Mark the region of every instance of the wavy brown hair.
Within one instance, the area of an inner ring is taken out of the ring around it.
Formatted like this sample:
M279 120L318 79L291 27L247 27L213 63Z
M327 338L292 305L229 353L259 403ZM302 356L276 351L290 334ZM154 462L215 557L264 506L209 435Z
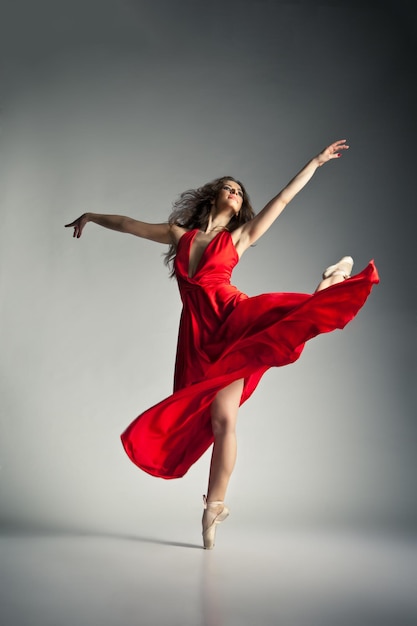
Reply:
M254 211L251 205L249 196L241 182L231 176L223 176L212 181L199 188L187 190L181 194L178 200L174 203L172 211L168 219L169 224L173 225L177 225L188 230L196 229L205 230L208 224L210 213L212 209L212 203L217 197L225 182L232 181L238 184L241 188L243 195L242 205L238 214L232 217L227 226L227 231L232 232L243 224L251 220L255 215ZM176 245L170 244L168 251L165 255L164 263L171 269L171 278L174 274L172 263L176 253Z

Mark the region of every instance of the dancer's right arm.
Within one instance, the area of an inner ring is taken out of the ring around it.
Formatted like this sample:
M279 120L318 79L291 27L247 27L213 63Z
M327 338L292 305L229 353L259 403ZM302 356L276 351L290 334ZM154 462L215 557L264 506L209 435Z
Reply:
M177 226L168 223L154 224L146 223L126 216L89 213L85 213L74 221L64 226L74 228L73 237L80 238L83 230L87 222L92 222L106 228L125 233L133 234L133 235L160 243L167 244L176 243L185 230Z

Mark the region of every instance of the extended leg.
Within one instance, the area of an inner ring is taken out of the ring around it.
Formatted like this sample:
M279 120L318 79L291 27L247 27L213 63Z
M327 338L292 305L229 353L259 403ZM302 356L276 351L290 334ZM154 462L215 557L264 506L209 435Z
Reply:
M328 267L323 273L323 279L316 288L316 292L338 283L343 282L346 278L350 277L351 272L353 265L353 260L350 256L346 256L341 259L334 265Z

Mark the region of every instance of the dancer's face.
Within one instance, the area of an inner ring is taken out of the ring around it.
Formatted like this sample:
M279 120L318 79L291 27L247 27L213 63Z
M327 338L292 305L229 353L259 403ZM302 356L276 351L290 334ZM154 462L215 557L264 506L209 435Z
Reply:
M223 182L223 183L216 200L216 206L218 209L225 208L231 208L236 214L239 212L243 202L243 192L240 185L232 180L227 180Z

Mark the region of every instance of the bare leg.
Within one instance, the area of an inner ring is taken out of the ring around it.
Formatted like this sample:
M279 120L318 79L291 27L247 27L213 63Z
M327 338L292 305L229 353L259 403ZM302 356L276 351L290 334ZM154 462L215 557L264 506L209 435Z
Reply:
M225 496L230 477L234 467L236 459L237 446L236 439L236 425L237 417L243 386L243 378L232 383L220 391L212 404L211 411L211 415L214 438L214 443L212 455L207 496L207 501L223 501Z
M217 395L211 406L211 416L214 441L210 470L208 489L205 501L205 509L202 520L204 548L211 550L214 546L216 525L228 517L228 509L224 505L224 499L231 474L235 465L237 445L235 432L237 417L243 386L243 379L239 379L221 390Z
M320 291L327 288L332 285L342 282L349 277L352 269L353 264L353 260L350 256L345 256L339 261L334 265L328 267L323 274L323 280L321 281L316 289L316 292Z
M322 280L317 287L315 291L317 292L321 290L325 289L330 286L344 281L346 279L343 275L337 274L336 274Z

